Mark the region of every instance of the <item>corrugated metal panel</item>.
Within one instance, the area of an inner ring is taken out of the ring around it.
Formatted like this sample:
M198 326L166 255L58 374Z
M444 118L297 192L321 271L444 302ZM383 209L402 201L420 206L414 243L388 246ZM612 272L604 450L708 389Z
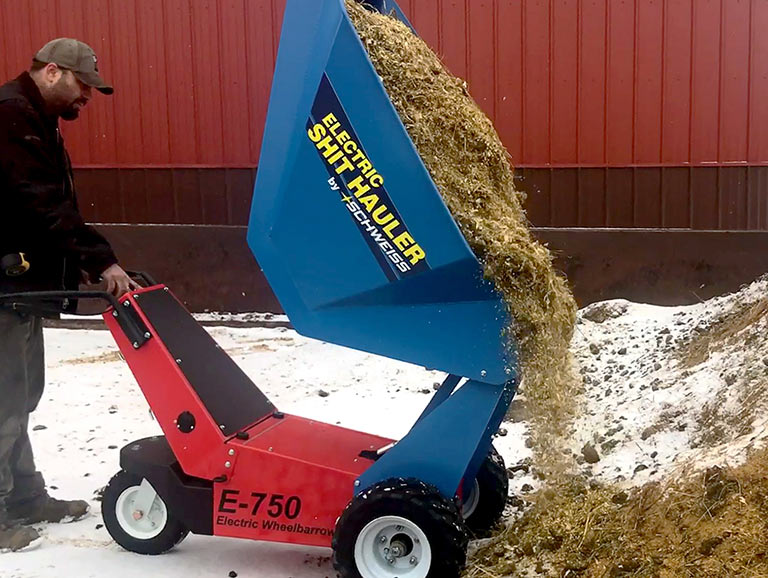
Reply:
M136 24L135 53L139 66L139 80L141 88L141 114L134 120L141 123L144 162L161 165L171 163L169 131L167 73L167 67L180 64L170 59L166 59L166 47L164 38L165 20L162 3L155 0L135 0Z
M195 109L195 97L193 77L190 73L191 63L190 51L193 41L191 22L191 8L188 0L163 0L164 14L164 30L166 54L169 64L166 68L166 79L168 111L168 123L171 157L175 163L186 164L194 164L198 158L198 149L196 116L190 117L189 111Z
M634 226L634 188L633 175L634 169L628 168L608 168L606 172L606 215L605 226L615 228L624 228Z
M521 35L523 43L523 81L519 89L522 93L523 111L523 123L521 128L522 148L522 158L512 158L516 165L525 165L528 159L551 159L551 134L550 130L551 102L550 78L551 80L550 44L552 37L550 3L544 0L534 1L528 0L523 3L523 16L521 22L521 31L508 30L509 35Z
M719 159L728 162L746 162L749 133L749 101L751 25L750 17L752 0L728 0L727 9L722 9L722 51L721 88L720 101L726 106L721 106L720 129L720 144Z
M254 2L248 1L246 5L247 47L247 73L249 101L248 106L249 111L250 158L258 158L262 140L271 84L263 80L272 76L276 55L276 34L272 34L270 29L273 20L278 18L277 13L282 14L284 3L277 10L271 2Z
M467 78L475 98L494 120L518 166L609 166L768 163L768 76L764 70L768 54L768 2L760 0L402 0L401 4L421 33L456 74ZM257 165L284 0L0 0L0 18L3 32L0 74L6 79L26 67L33 51L54 35L76 36L92 44L101 58L103 71L118 87L114 98L97 97L79 122L67 127L67 138L77 163L82 166L171 166L248 167Z
M571 227L660 228L688 228L702 230L768 230L768 167L750 166L689 167L567 168L522 168L517 171L516 180L519 188L527 193L528 217L535 226Z
M663 169L661 184L661 226L668 228L690 228L690 169L683 167L670 167Z
M80 130L74 137L87 139L87 149L92 163L97 165L108 166L117 158L118 141L113 137L115 133L115 101L111 99L102 99L101 105L83 114L83 119L89 123L87 130ZM114 48L111 42L110 26L104 27L104 23L110 23L110 4L103 2L83 2L84 28L85 37L91 38L100 60L100 67L111 72L114 68L113 63ZM50 37L55 35L55 28L49 27L48 32L43 36ZM56 9L52 1L48 0L52 13Z
M551 7L551 33L549 41L552 60L549 82L549 97L551 101L549 128L551 147L550 154L552 163L560 165L573 164L578 157L578 105L579 84L578 80L579 66L579 37L578 3L574 0L553 0Z
M581 33L579 48L578 141L578 162L593 165L603 165L606 160L606 112L607 28L608 4L606 0L595 0L581 4L579 19Z
M187 113L194 116L198 125L196 134L198 153L198 162L217 166L225 164L222 128L223 122L223 108L235 113L234 109L225 106L223 97L220 72L221 68L218 41L219 31L219 2L192 2L192 41L191 60L194 85L195 109ZM242 111L237 111L237 117L232 119L232 124L243 124Z
M409 7L404 7L402 9L409 8L409 16L413 25L419 32L423 39L436 49L439 50L441 45L441 39L440 28L442 17L441 0L414 0ZM465 10L464 0L453 2L449 0L445 9L455 15ZM456 39L456 42L460 43L465 41L465 36Z
M634 226L647 228L658 227L661 221L662 209L661 197L662 169L658 168L648 168L644 169L637 169L633 172L634 186Z
M713 163L718 160L719 140L720 96L720 66L721 28L720 24L721 0L701 0L693 3L693 41L691 98L692 104L690 144L691 148L691 163Z
M145 65L138 61L136 48L137 26L135 2L109 2L109 20L104 26L110 36L109 44L112 48L112 59L106 63L111 65L101 67L104 74L114 85L116 91L113 97L105 98L96 96L93 108L106 106L108 100L113 100L115 109L115 128L110 134L117 144L117 165L141 164L144 160L144 148L142 124L144 115L150 118L153 112L143 105L143 92L151 90L142 79L140 71ZM73 147L72 151L75 162L85 164L92 164L91 159L83 156L83 152ZM73 132L77 132L81 127L73 126ZM89 116L94 111L90 110L82 116ZM84 37L84 41L91 42L92 38Z
M248 69L247 62L246 37L248 36L245 4L251 0L220 0L219 43L219 53L221 88L226 94L226 107L223 111L222 121L224 152L224 158L229 162L239 165L247 165L250 160L250 133L249 84L245 73ZM238 116L239 123L227 122L233 113Z
M633 163L638 164L659 164L661 159L661 125L663 69L663 3L659 0L648 0L636 3L635 49L635 122Z
M522 130L524 116L523 97L521 87L523 83L523 42L522 35L509 34L509 30L522 30L523 10L520 0L499 0L495 35L497 48L496 52L497 64L496 116L495 121L497 129L503 137L512 159L519 159L523 158Z
M527 195L527 208L530 221L537 226L576 227L630 227L753 230L768 230L768 167L733 167L522 168L517 171L516 183ZM76 175L82 210L87 219L98 222L159 223L220 225L246 225L255 175L255 169L125 169L78 169Z
M467 47L467 79L470 86L475 87L473 91L473 97L492 119L496 117L496 100L495 95L497 87L496 76L497 66L488 66L488 63L497 63L496 53L497 47L496 39L493 33L496 27L496 4L494 0L476 0L466 5L467 23L466 43ZM457 37L452 34L445 36L444 44L450 44L450 39ZM460 74L458 67L455 74Z
M664 46L662 112L661 161L666 164L676 164L681 159L689 158L691 103L691 72L692 32L691 19L693 0L670 0L666 6L664 17Z
M579 184L577 168L564 168L551 172L550 203L550 223L556 227L567 227L578 226Z
M765 68L768 61L768 36L765 32L765 24L768 20L768 2L757 2L752 4L751 35L752 49L750 55L751 64L750 81L750 89L749 154L747 160L751 163L764 162L768 155L768 97L768 73Z
M632 165L634 149L633 143L635 126L634 72L635 46L634 23L635 18L634 11L628 8L625 0L609 0L607 22L607 63L606 128L605 132L606 152L606 162L610 166Z
M86 219L93 222L114 223L232 225L247 225L256 169L207 169L185 168L165 169L149 168L122 168L118 169L76 169L75 179L77 184L81 210Z
M464 0L441 0L442 5L438 4L439 16L440 39L439 45L432 44L446 60L451 62L455 74L466 79L471 70L468 60L478 55L470 53L472 39L479 41L478 34L485 34L484 43L494 43L490 28L478 31L479 18L473 16L478 10L473 4L468 5L474 11L469 14L470 20L468 29L467 17L468 13ZM487 70L493 71L493 67L489 67L487 62L482 65ZM421 14L422 10L420 0L415 0L419 6L418 13ZM489 2L483 2L485 6Z

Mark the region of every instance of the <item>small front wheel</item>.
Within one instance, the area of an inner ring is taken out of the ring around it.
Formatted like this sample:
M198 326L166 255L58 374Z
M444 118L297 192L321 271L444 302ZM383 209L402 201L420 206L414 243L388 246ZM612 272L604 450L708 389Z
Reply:
M112 478L104 492L102 503L102 513L105 525L112 538L121 546L127 550L141 554L156 555L167 552L183 540L190 533L169 510L164 502L147 480L125 471L121 471Z
M349 504L339 520L333 540L333 558L334 566L342 578L459 578L465 563L468 537L460 512L455 503L442 496L436 488L418 480L391 479L377 484L357 497Z

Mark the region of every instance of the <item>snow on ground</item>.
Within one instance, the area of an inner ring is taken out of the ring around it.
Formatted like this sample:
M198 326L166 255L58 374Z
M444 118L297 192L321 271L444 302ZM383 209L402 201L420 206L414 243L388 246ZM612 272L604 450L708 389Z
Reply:
M747 450L764 444L768 434L768 419L764 410L768 402L768 317L768 278L764 278L734 294L686 307L661 307L617 301L595 304L581 311L572 347L585 381L585 393L581 416L575 423L571 450L578 455L587 443L597 451L600 461L592 465L584 464L583 472L603 480L638 485L692 468L698 469L712 465L738 465L746 456Z
M282 314L251 312L239 313L205 312L203 313L194 313L193 316L199 323L207 325L238 326L252 326L257 325L265 327L285 325L291 325L287 316ZM74 322L93 322L97 324L103 320L101 314L61 314L62 321L69 322L70 326Z
M236 323L250 324L259 323L265 324L270 323L289 323L289 318L285 315L281 315L270 313L260 313L254 312L233 314L231 313L207 312L205 313L197 313L193 315L198 322L206 322L210 323L221 322L226 322L227 324Z
M581 311L572 348L584 380L582 414L573 426L570 449L583 473L605 480L636 484L657 480L689 464L738 463L749 448L764 442L768 434L765 405L768 389L768 327L767 280L762 280L736 294L689 307L666 308L618 301L595 304ZM226 576L234 570L240 578L320 578L334 576L326 550L206 537L191 536L169 554L154 558L127 553L114 543L102 525L99 502L92 499L118 469L118 449L131 440L161 432L107 331L46 329L48 384L41 406L31 417L31 434L38 462L55 497L91 499L91 516L74 524L42 526L43 544L29 553L0 554L0 578L104 577L125 578L142 575L184 578ZM394 438L403 436L429 400L434 386L444 375L410 365L303 338L288 328L221 327L209 327L209 331L281 410ZM525 445L527 423L513 410L514 419L502 425L505 434L494 442L510 467L531 456ZM535 471L515 470L510 490L517 495L536 486ZM585 464L584 445L592 447L600 461ZM230 322L226 315L211 315L209 321ZM738 324L752 315L755 323ZM685 350L692 342L699 349Z

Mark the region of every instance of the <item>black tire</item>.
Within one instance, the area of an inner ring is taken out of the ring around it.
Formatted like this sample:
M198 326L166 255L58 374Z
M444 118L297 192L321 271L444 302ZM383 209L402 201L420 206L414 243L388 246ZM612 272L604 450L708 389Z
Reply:
M500 454L492 447L487 457L484 461L476 477L477 484L473 490L477 492L478 496L467 496L466 505L470 498L476 500L476 504L472 512L465 515L465 523L473 536L479 538L488 536L493 528L497 525L503 514L508 498L509 482L505 464Z
M333 565L342 578L371 578L358 569L355 550L358 539L369 524L393 516L405 519L417 527L426 536L431 555L427 578L459 578L466 561L466 552L469 538L460 512L456 503L443 497L436 488L416 479L391 479L377 484L354 499L349 504L338 521L333 540ZM414 557L408 552L400 558L405 561L411 555L411 564ZM393 577L398 575L397 569L392 568ZM395 536L389 544L394 544Z
M163 527L157 535L144 539L131 534L119 523L117 510L120 497L126 490L140 486L142 481L141 477L125 471L120 471L111 479L104 492L102 503L102 514L105 526L112 537L120 546L129 551L145 555L158 555L168 551L178 544L187 536L189 532L168 509L163 501L162 505L167 510L167 518Z

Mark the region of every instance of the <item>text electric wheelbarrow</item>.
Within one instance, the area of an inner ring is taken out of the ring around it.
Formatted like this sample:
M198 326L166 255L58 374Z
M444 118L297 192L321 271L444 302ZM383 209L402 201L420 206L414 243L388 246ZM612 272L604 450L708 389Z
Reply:
M388 97L346 13L342 0L288 0L247 241L298 333L444 371L449 375L409 433L399 442L281 413L184 309L165 285L152 284L114 301L104 317L165 435L132 442L120 451L121 471L109 483L103 498L104 523L114 539L128 551L159 555L192 533L332 547L334 564L343 577L382 578L457 578L465 559L469 531L484 532L500 518L508 492L504 464L490 443L512 399L517 381L517 361L505 334L509 319L500 297L483 277L481 267L447 210ZM396 4L387 0L376 7L402 16Z

